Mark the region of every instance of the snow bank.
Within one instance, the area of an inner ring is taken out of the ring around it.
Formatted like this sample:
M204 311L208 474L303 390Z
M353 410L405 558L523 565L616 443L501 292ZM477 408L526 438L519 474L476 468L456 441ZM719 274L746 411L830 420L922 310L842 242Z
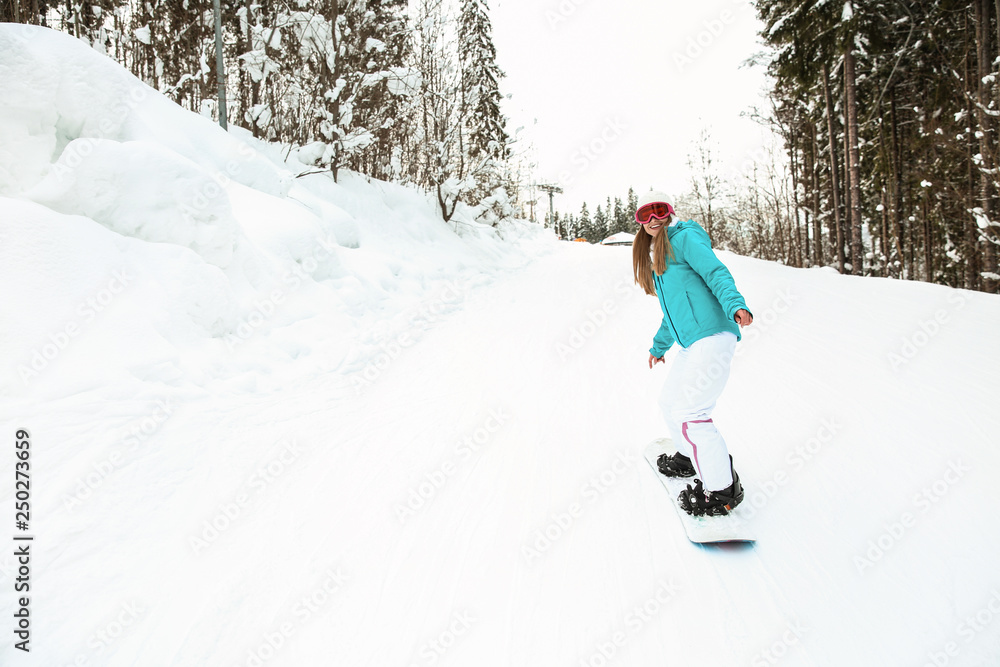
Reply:
M176 105L131 75L116 62L66 34L35 26L5 24L0 30L0 79L4 82L0 111L4 127L0 130L5 149L0 158L0 194L8 194L38 182L74 139L88 138L122 141L150 140L214 172L226 173L232 180L274 194L283 194L291 181L289 175L233 137L217 130L209 119L179 110Z
M513 222L498 230L474 223L462 208L451 225L442 222L428 194L343 171L339 184L323 173L295 178L310 168L237 127L226 132L204 117L184 111L107 58L68 35L40 27L6 24L0 26L0 229L0 276L21 315L0 325L5 354L0 392L10 395L50 395L145 382L246 391L283 385L305 367L351 374L365 370L384 342L413 326L413 312L456 284L471 286L523 264L552 243L551 237L535 226Z
M56 211L84 215L120 234L154 242L171 243L192 249L210 263L225 268L232 260L241 234L228 198L215 179L193 162L159 145L143 141L121 142L103 139L73 139L41 181L22 195Z
M238 309L232 287L221 270L201 260L195 253L178 245L145 243L110 231L88 218L58 213L32 202L0 197L2 261L0 265L0 281L7 287L5 301L11 315L0 328L0 339L5 353L4 391L11 394L31 390L35 397L50 397L114 385L130 388L130 378L146 379L155 368L160 380L171 380L186 372L197 377L197 369L189 367L180 350L224 334L231 327Z

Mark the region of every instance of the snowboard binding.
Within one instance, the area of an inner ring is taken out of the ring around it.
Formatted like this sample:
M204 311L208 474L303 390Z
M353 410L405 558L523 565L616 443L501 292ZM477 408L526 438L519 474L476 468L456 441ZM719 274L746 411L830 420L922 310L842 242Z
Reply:
M657 466L660 473L668 477L693 477L696 473L695 469L690 458L678 452L671 455L664 453L659 456L657 460Z
M686 489L679 494L678 501L682 509L693 516L722 516L727 515L742 502L745 495L738 476L733 470L733 482L731 486L719 491L708 492L704 490L702 481L696 479L694 485L688 485Z

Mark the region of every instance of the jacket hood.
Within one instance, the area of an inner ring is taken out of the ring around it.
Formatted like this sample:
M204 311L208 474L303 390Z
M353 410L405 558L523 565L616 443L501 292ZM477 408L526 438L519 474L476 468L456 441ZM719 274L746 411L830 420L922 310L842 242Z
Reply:
M678 234L686 231L704 235L707 239L707 232L696 222L692 220L688 220L684 221L680 221L676 224L667 228L668 234L668 238L673 238Z

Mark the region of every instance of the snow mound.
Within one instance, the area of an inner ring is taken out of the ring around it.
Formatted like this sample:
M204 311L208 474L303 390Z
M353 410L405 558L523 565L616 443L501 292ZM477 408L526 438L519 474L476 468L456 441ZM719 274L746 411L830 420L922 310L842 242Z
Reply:
M130 386L129 380L149 378L151 370L158 369L156 380L169 380L195 370L183 357L182 348L223 334L236 323L236 299L223 271L206 263L192 251L175 245L145 243L114 233L86 218L61 214L31 202L0 198L4 221L0 228L3 257L0 278L4 284L17 286L6 294L7 307L18 317L0 328L0 342L9 353L0 392L11 394L30 390L35 397L68 394L115 384ZM164 279L172 273L184 275L184 280Z
M237 139L219 131L209 119L184 111L145 84L114 61L67 34L36 26L5 24L0 31L0 80L4 94L0 102L0 138L5 149L0 153L0 194L15 195L42 179L73 140L88 138L120 141L150 140L215 172L227 174L229 178L253 188L280 195L287 191L291 177Z
M72 140L43 179L23 196L59 212L84 215L120 234L154 242L171 243L192 249L210 263L225 268L231 262L241 233L233 214L228 195L215 179L193 162L156 144L143 141L122 142L86 138Z

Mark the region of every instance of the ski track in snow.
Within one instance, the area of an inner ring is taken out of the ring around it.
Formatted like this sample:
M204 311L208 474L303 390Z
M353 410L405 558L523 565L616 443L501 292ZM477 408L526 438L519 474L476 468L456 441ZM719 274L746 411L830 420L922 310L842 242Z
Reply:
M63 495L103 457L97 438L149 413L151 397L79 395L43 404L15 403L19 423L31 424L36 448L35 641L41 664L160 665L253 665L252 651L267 665L539 665L616 664L770 664L762 652L779 650L781 665L920 665L951 640L962 648L950 665L981 665L1000 656L1000 621L965 642L955 629L1000 587L994 561L1000 534L984 517L995 495L986 475L995 469L999 359L972 348L1000 324L998 298L924 285L860 279L790 269L723 253L757 320L746 333L716 414L756 511L754 547L699 547L688 542L661 485L641 457L642 446L665 432L655 405L666 369L646 369L647 350L661 318L656 302L631 285L630 249L568 246L488 285L478 287L359 392L345 376L318 372L271 394L221 396L177 390L168 420L76 508L66 509ZM945 328L898 370L886 358L954 293L965 299ZM878 560L860 572L856 562L907 511L916 519ZM969 469L924 511L913 496L945 478L950 462L959 460ZM444 483L402 520L398 509L434 474ZM95 644L95 632L112 627L130 603L140 610L114 641ZM793 450L820 433L825 418L837 429L808 461ZM196 554L190 543L212 519L229 525ZM461 441L492 425L504 421L467 457ZM4 665L15 655L9 634L0 645ZM773 307L784 289L795 297Z

